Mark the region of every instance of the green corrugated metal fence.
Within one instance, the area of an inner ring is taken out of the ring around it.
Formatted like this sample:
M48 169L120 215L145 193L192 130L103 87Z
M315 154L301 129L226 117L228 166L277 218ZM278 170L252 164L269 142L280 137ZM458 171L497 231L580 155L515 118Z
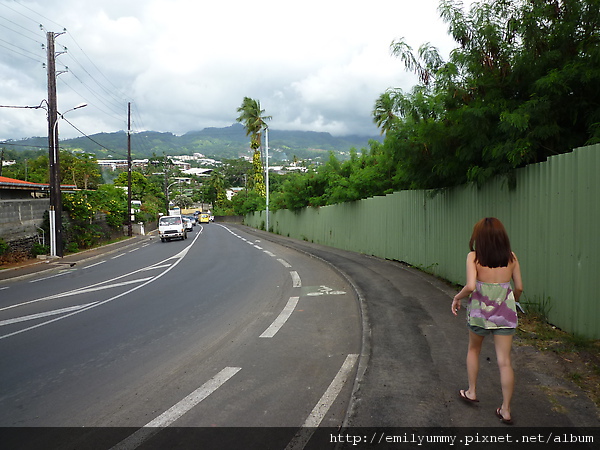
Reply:
M461 284L465 282L465 260L473 224L484 216L498 217L508 230L513 248L521 263L525 287L525 301L545 303L550 321L564 330L593 338L600 338L600 297L595 287L600 274L600 191L598 179L600 164L600 144L577 149L570 153L552 157L546 162L528 166L516 172L516 188L510 189L504 179L492 179L481 188L470 185L439 191L404 191L354 202L317 208L307 208L297 212L282 210L271 213L269 224L275 233L330 246L405 262L425 269L450 281ZM246 224L259 228L265 220L264 211L246 217Z

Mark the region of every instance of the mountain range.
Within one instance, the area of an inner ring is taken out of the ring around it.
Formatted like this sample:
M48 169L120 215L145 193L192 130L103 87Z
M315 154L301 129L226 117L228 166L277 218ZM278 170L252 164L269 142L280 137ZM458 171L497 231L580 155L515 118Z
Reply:
M166 155L173 156L199 153L218 160L227 159L234 159L252 154L249 147L250 138L246 134L245 129L239 122L228 127L220 128L208 128L198 131L192 131L180 136L166 132L143 131L131 135L132 158L137 159ZM327 157L331 151L340 159L348 159L350 149L354 148L358 151L369 146L370 139L381 140L381 136L333 136L328 132L273 130L269 129L269 153L273 162L294 159L314 159L320 157ZM93 154L99 159L123 159L127 157L127 133L123 131L109 133L103 133L64 140L60 140L60 147L64 149L77 150ZM6 144L17 144L11 148L27 149L42 149L48 147L47 137L34 137L18 141L11 141Z

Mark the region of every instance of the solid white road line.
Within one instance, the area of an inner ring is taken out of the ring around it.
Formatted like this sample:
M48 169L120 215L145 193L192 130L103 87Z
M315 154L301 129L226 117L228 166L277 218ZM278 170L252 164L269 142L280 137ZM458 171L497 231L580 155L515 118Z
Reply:
M147 281L119 294L105 300L99 301L85 308L70 312L58 317L5 335L0 336L0 340L11 337L15 335L27 332L40 327L45 326L88 310L105 304L126 296L131 293L142 288L159 279L177 266L181 262L188 252L191 247L196 241L200 235L201 231L200 231L191 243L177 254L164 260L176 259L174 263L165 270ZM112 280L116 280L133 274L139 272L139 270L131 273L122 275ZM29 301L28 303L32 303L39 300ZM105 281L97 284L98 285L105 283ZM8 310L9 307L3 308Z
M312 436L316 428L318 427L342 389L348 378L358 358L359 354L349 354L338 373L330 385L308 417L303 425L302 429L298 431L285 450L290 450L303 449Z
M32 320L49 316L75 311L95 304L98 302L93 302L86 304L73 306L46 312L29 315L11 319L4 320L0 321L0 326L2 326L25 321Z
M291 297L286 305L282 311L272 324L258 337L265 338L272 338L279 330L285 323L291 315L295 308L298 302L299 297Z
M116 445L110 450L131 450L136 448L161 429L167 427L182 416L187 412L206 398L242 369L238 367L226 367L214 377L172 407L137 431Z
M144 268L140 269L140 271L148 271L163 268L169 267L172 264L163 264L161 265L157 265Z
M290 274L292 278L293 286L294 287L301 287L301 280L297 272L295 271L290 271Z
M153 276L145 278L118 283L110 285L92 287L88 288L81 288L70 291L57 294L42 298L29 301L8 306L0 309L2 311L26 305L69 296L98 291L116 287L124 286L139 283L143 283L149 280L152 280Z
M82 288L71 291L50 296L43 299L45 300L54 299L69 296L87 293L114 288L117 287L126 286L132 284L143 283L147 281L152 279L153 277L144 278L122 282L109 285L99 286L88 288Z

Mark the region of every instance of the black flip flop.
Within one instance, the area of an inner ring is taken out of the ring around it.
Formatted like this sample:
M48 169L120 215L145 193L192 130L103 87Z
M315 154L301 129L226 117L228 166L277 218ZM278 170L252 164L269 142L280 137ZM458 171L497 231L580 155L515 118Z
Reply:
M460 390L459 393L460 398L468 403L477 403L480 401L477 399L473 399L469 398L466 394L466 390Z
M501 412L501 408L497 408L496 413L497 417L500 419L503 424L509 425L513 425L513 421L510 419L506 419L502 416Z

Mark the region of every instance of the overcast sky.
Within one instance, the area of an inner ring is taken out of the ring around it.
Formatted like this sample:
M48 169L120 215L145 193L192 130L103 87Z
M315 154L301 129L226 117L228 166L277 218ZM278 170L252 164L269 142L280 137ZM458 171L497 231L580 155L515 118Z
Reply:
M84 102L89 106L64 115L72 124L87 135L127 129L127 102L132 102L133 131L152 130L180 134L209 127L224 127L234 123L244 95L259 100L266 114L274 117L268 125L273 129L324 131L337 135L377 135L379 131L371 120L374 101L389 87L400 87L408 91L415 83L415 77L405 71L402 62L390 55L390 42L402 37L415 49L427 42L438 47L445 57L455 46L438 14L438 0L378 0L355 2L344 0L256 0L103 0L96 2L76 0L0 0L0 106L35 106L47 98L46 52L42 45L46 43L46 32L67 32L56 38L57 51L68 50L57 58L57 70L68 70L58 76L58 109L60 113ZM0 108L0 140L48 135L45 110ZM80 132L64 121L59 122L61 139L81 136Z

